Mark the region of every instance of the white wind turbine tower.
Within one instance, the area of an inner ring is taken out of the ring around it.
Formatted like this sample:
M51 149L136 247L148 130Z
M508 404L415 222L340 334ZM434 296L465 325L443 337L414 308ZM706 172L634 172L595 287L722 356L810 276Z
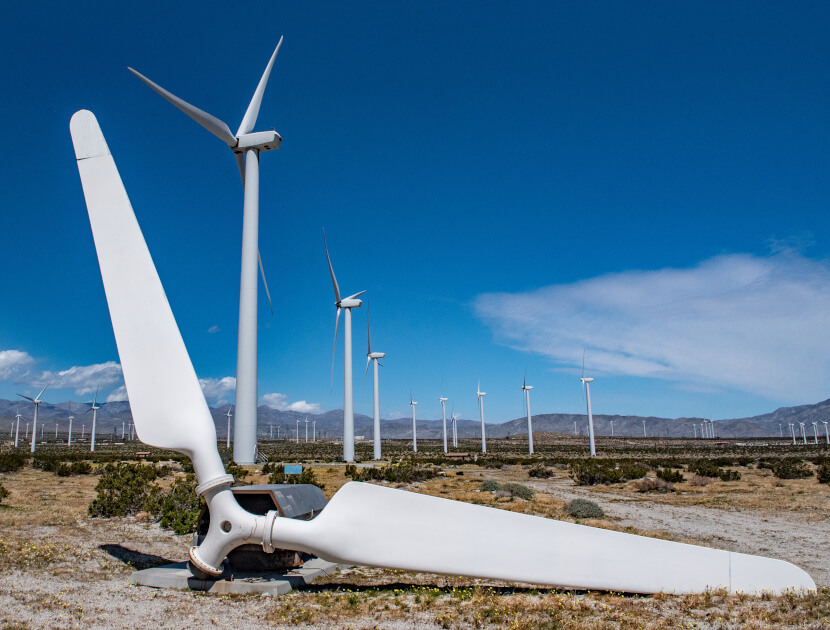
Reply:
M793 445L796 445L797 441L796 440L796 435L794 429L794 423L790 421L789 426L791 430Z
M812 422L812 423L814 430L814 444L818 445L817 428L817 422Z
M480 380L477 386L477 399L480 412L481 430L482 453L486 453L486 445L485 426L483 406L483 398L486 394L486 392L480 392Z
M825 427L826 443L826 444L830 445L830 432L828 432L828 421L822 421Z
M233 476L226 474L217 446L215 426L190 358L111 154L93 113L83 110L73 116L70 127L121 366L130 396L130 406L139 437L146 445L179 451L192 459L198 489L210 513L210 527L203 541L189 549L190 570L201 579L222 575L226 555L240 545L259 544L267 553L280 548L310 553L330 562L583 589L645 593L702 593L716 589L753 594L816 590L816 584L804 570L784 561L589 527L364 483L349 482L337 491L313 522L286 518L273 511L261 516L242 509L231 490Z
M22 416L19 412L19 405L17 409L16 420L16 426L14 436L14 445L16 449L18 446L19 432L20 420Z
M295 441L298 445L299 441L299 419L296 419L296 434Z
M581 382L582 382L584 392L586 396L589 437L589 444L590 456L592 457L596 456L593 419L592 415L590 393L590 388L589 384L595 380L591 377L585 378L585 355L583 352L583 361Z
M529 448L529 455L534 453L533 443L532 420L530 405L530 391L534 386L526 386L526 373L522 387L526 405Z
M316 419L312 421L313 428L313 432L312 441L316 443Z
M233 406L232 404L228 409L227 413L225 414L227 418L227 427L226 444L226 448L230 449L231 443L231 421L232 415L231 410Z
M614 437L614 422L615 421L611 420L610 421L611 437Z
M304 422L305 422L305 443L308 443L308 425L309 421L306 415Z
M91 405L90 409L86 412L93 411L93 416L91 434L91 452L95 451L96 422L97 418L97 410L101 407L97 405L97 396L98 390L97 388L93 403L87 403Z
M364 373L364 386L370 362L373 362L373 457L376 461L381 459L381 440L380 423L379 400L379 366L383 366L379 362L380 359L385 357L385 353L377 352L372 352L368 307L367 308L367 333L368 345L366 369Z
M326 255L335 294L336 319L333 354L332 358L332 381L339 323L341 309L345 310L344 321L344 404L343 457L345 462L354 462L354 423L353 400L352 357L351 308L359 308L363 302L357 298L367 291L361 291L341 299L339 287L334 273L327 246L325 231L323 231Z
M18 395L34 403L34 412L32 428L32 435L30 452L34 453L36 449L36 437L37 421L39 404L42 402L41 397L50 384L47 384L34 399L32 398L18 393ZM28 422L27 424L27 438L28 436Z
M448 452L447 432L446 415L446 407L445 403L449 400L443 394L443 385L441 395L439 398L439 402L441 403L442 409L443 435L443 448L444 454Z
M805 446L808 442L807 441L805 427L805 423L803 422L799 422L800 428L801 426L801 431L803 439L803 443Z
M643 429L644 437L647 437L646 428L646 421L644 418L642 422L643 424Z
M276 131L253 132L268 79L282 41L281 37L265 69L236 134L232 134L226 123L177 97L133 69L128 69L152 89L200 125L226 143L233 152L241 175L244 189L237 368L236 379L236 416L233 460L241 464L252 464L256 461L257 429L257 266L262 276L270 305L270 298L258 246L259 210L259 153L279 148L282 138Z
M457 423L457 415L453 413L451 415L452 432L453 442L453 448L457 448L458 444Z
M417 433L415 411L415 406L419 403L414 401L410 393L410 404L412 412L412 424L413 446L413 452L417 452Z

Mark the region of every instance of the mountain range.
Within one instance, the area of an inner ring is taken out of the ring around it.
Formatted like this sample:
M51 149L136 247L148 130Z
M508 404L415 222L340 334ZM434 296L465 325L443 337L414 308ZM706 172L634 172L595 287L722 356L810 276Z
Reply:
M714 421L715 435L722 438L776 437L789 435L789 423L795 423L796 434L800 433L799 423L803 422L808 436L812 438L813 430L812 422L816 422L820 438L825 435L823 421L830 421L830 399L818 403L780 408L772 412L752 417ZM343 411L339 409L317 414L309 414L280 410L264 405L258 408L258 422L260 437L268 438L273 430L273 437L295 437L298 426L300 439L304 439L306 417L310 438L316 427L318 437L335 438L342 436ZM612 420L615 437L642 437L644 419L647 437L694 437L694 425L700 426L704 419L694 417L670 418L610 415L593 415L596 435L610 435ZM89 429L92 420L86 404L68 401L55 404L41 402L38 419L44 422L45 432L54 432L56 421L62 434L66 432L70 411L74 416L73 433L84 425ZM554 413L533 415L533 431L586 435L587 419L585 414L567 414ZM127 428L132 421L129 402L101 403L97 418L99 435L120 435L123 426ZM0 399L0 434L9 427L19 407L21 415L21 435L25 421L31 421L33 409L30 402ZM501 438L527 433L525 416L500 423L485 423L488 437ZM381 434L388 439L411 439L412 426L411 418L381 420ZM418 437L425 439L439 439L442 435L442 423L440 419L417 419ZM458 419L458 435L462 438L480 437L480 422L476 420ZM210 409L220 438L226 435L228 403ZM355 436L369 439L372 435L372 417L355 414Z

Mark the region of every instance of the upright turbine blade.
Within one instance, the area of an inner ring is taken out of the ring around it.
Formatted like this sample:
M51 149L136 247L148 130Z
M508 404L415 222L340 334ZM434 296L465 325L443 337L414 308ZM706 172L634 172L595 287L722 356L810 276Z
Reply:
M371 361L371 357L367 356L367 361L365 370L364 374L363 385L364 390L365 388L365 384L368 372L368 368Z
M339 286L337 282L336 277L334 273L327 246L327 242L326 237L325 230L323 230L324 240L324 245L328 264L335 294L336 302L340 302L340 295Z
M224 122L202 110L186 102L163 88L129 66L128 70L136 76L152 89L196 122L232 147L237 146L237 139L231 132L228 126Z
M237 137L251 132L255 126L264 92L275 60L283 40L282 35L276 47L259 82L252 99L237 132Z
M372 350L371 349L371 341L370 324L369 319L370 321L370 311L367 303L367 331L368 349L367 354L371 354Z
M273 307L270 294L268 287L267 282L265 275L262 261L260 253L258 249L258 262L264 287L269 304L270 309L273 316Z
M216 449L216 434L212 418L156 270L113 159L94 114L83 109L73 115L70 127L108 304L136 431L140 439L149 445L177 450L192 457L198 478L205 481L225 473Z
M334 364L336 353L336 349L338 332L341 309L339 306L336 311L336 322L334 340L332 359L331 372L331 384L330 391L333 391L333 378Z
M41 397L46 390L51 384L52 383L50 383L46 385L35 398L35 399L39 401Z

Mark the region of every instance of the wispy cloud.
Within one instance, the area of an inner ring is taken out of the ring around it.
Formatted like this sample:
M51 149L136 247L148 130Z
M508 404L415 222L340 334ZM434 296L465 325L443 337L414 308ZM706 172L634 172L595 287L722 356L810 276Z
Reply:
M217 325L213 325L208 328L207 332L211 334L214 334L220 332L221 328Z
M830 363L830 335L826 334L830 315L830 268L825 262L808 259L790 248L765 257L742 254L718 256L691 268L615 273L564 285L554 285L523 293L495 293L480 295L475 302L476 313L492 328L497 339L518 349L546 355L564 366L579 366L585 347L591 371L674 380L688 386L732 388L786 401L816 400L829 395L826 377Z
M106 400L107 403L116 402L121 402L128 401L126 387L123 385L113 390L107 397Z
M123 382L121 367L118 363L111 361L103 363L86 366L74 366L58 372L45 371L37 379L43 384L51 383L51 387L55 389L71 389L80 395L90 394L96 391L96 388L106 389L119 384Z
M320 405L316 403L309 403L304 400L296 401L289 404L287 395L282 393L270 393L262 396L259 403L283 411L294 411L302 413L319 413L321 409Z
M229 398L229 394L235 390L236 382L235 377L228 376L220 378L200 378L199 383L206 399L215 404L222 404L228 402Z
M15 350L0 350L0 380L9 380L17 382L20 376L29 372L32 367L34 362L31 356L26 352Z

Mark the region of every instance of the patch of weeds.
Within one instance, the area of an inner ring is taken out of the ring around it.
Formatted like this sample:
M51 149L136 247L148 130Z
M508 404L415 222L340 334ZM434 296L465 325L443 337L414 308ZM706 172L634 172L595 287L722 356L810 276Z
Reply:
M420 467L409 462L405 462L381 467L371 467L359 469L353 465L346 465L345 475L356 481L384 481L394 483L414 483L428 480L437 476L435 469L428 467Z
M687 466L687 470L692 473L702 477L707 477L714 478L720 475L721 470L717 463L707 458L702 458L692 462Z
M636 482L635 487L638 492L656 492L661 493L674 492L675 490L673 484L659 477L655 478L649 478L647 477Z
M0 482L0 504L2 504L2 501L9 496L9 492Z
M481 491L493 492L499 490L502 485L493 480L485 480L481 485Z
M797 458L785 458L776 463L772 469L774 475L780 479L798 479L811 477L813 473L809 466L804 462Z
M0 473L4 473L15 472L19 470L24 466L27 459L25 452L21 449L12 449L0 452Z
M824 461L820 464L816 473L819 483L830 483L830 461Z
M721 481L727 482L732 481L737 481L741 479L741 475L739 471L735 470L727 469L721 469L718 476Z
M526 500L532 500L534 496L534 491L530 488L521 484L515 483L510 483L500 484L492 480L485 480L481 486L481 491L495 492L498 498L520 498Z
M528 472L529 477L534 478L541 478L545 479L553 476L553 471L541 464L539 464L532 467Z
M629 462L625 462L618 466L612 460L592 459L578 460L571 462L571 476L577 485L596 485L601 484L608 485L644 477L647 473L646 468L639 464Z
M712 479L708 477L704 477L699 475L694 475L689 482L690 486L697 487L702 487L706 486L711 485Z
M665 468L663 469L658 469L656 473L657 477L667 482L672 483L682 483L685 479L681 471L677 470L673 470L669 468Z

